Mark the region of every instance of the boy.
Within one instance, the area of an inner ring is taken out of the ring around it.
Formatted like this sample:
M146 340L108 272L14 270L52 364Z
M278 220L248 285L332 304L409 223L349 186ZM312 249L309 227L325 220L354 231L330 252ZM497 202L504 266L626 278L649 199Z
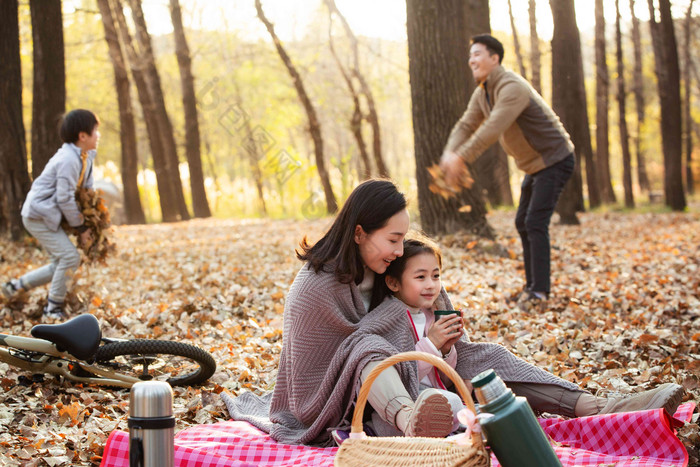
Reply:
M75 192L80 187L91 188L93 184L93 166L100 134L98 130L99 121L95 114L88 110L77 109L65 114L60 127L60 135L64 144L49 161L39 177L34 181L22 208L21 214L24 226L51 256L51 263L27 273L20 278L11 280L2 286L2 292L8 298L21 291L30 289L50 282L48 301L43 311L44 317L52 319L66 319L64 304L67 291L67 282L79 265L80 261L80 254L60 225L63 218L80 233L79 243L89 242L91 234L85 225L79 206L75 198Z

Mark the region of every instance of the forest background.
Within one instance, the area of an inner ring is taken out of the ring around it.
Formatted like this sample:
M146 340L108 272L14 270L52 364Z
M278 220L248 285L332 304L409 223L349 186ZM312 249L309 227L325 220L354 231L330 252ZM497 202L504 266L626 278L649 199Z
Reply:
M437 146L427 161L414 150L423 130L416 131L412 112L426 113L412 105L405 2L387 1L378 6L358 2L266 2L264 7L316 113L328 183L320 183L316 141L309 136L308 110L301 104L296 87L256 12L253 2L183 2L181 17L191 60L192 86L196 96L200 170L208 207L199 211L221 217L317 218L328 213L328 185L339 204L365 176L389 174L413 199L434 196L420 189L422 169L440 156ZM580 42L580 64L585 103L584 142L571 127L580 162L577 211L606 204L631 206L664 200L668 184L680 184L687 195L694 193L693 180L700 176L696 153L700 116L697 54L683 52L698 49L698 17L693 15L693 1L686 0L667 5L674 18L679 70L678 95L682 97L682 133L677 157L682 180L669 181L663 137L657 66L649 21L648 2L551 2L496 0L464 3L465 15L490 20L493 32L506 46L504 65L540 82L533 83L550 103L554 98L552 76L567 72L552 66L553 12L557 3L575 5L580 30L559 32L565 41ZM125 151L136 164L140 215L131 215L131 222L163 220L152 147L140 95L132 89L131 104L135 122L135 147L124 149L114 71L98 4L93 0L74 0L61 3L65 58L65 110L78 107L93 109L102 119L97 176L123 190ZM173 138L187 213L182 209L168 220L203 216L193 208L187 131L192 119L183 108L183 95L170 10L172 4L165 1L108 2L122 7L137 48L142 47L130 12L142 7ZM33 97L37 84L33 66L35 54L30 2L18 2L22 87L22 120L28 134L33 124ZM491 158L507 165L507 170L495 180L496 189L482 182L478 196L491 208L513 205L523 176L503 154ZM626 134L621 138L619 130L619 70L626 74L625 106ZM446 50L442 61L463 71L467 60L465 39L462 56ZM615 5L620 10L622 69L616 69ZM62 86L59 79L49 74L40 89ZM355 107L360 111L359 140L351 123ZM32 139L27 138L27 169L32 174ZM126 68L132 77L134 67L121 40ZM482 21L468 28L475 33L490 30ZM414 214L424 214L426 203L413 203ZM433 233L445 232L445 225L423 226ZM437 71L432 76L434 83L451 79ZM48 115L42 120L55 125L57 115ZM116 221L127 222L130 216L113 214ZM636 46L632 19L638 21ZM473 217L457 226L474 226ZM685 199L674 208L685 209ZM127 201L127 211L137 209Z

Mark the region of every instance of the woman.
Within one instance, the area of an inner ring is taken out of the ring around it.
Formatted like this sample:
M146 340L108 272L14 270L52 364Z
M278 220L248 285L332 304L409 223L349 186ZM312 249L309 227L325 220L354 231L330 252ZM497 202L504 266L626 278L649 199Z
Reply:
M247 421L271 434L273 439L286 444L328 445L332 443L331 430L349 428L354 400L362 382L379 361L396 353L415 350L413 331L407 321L405 304L392 297L381 299L385 291L373 286L375 274L383 274L392 261L403 254L403 240L409 228L409 217L405 198L391 181L369 180L359 185L350 195L328 232L312 246L304 237L296 256L306 263L298 273L287 296L284 315L283 346L274 390L260 397L248 392L236 398L224 394L223 398L233 419ZM568 417L663 407L673 413L681 400L684 391L679 385L667 385L627 398L609 399L597 398L576 386L522 360L500 345L489 343L471 343L464 335L455 345L459 356L455 368L464 379L470 379L481 371L491 368L519 395L525 396L535 410L561 414ZM446 398L432 388L418 393L419 382L415 362L403 362L383 372L372 386L368 399L375 412L372 420L410 436L446 436L452 428L452 411ZM443 290L442 295L448 307L452 308Z

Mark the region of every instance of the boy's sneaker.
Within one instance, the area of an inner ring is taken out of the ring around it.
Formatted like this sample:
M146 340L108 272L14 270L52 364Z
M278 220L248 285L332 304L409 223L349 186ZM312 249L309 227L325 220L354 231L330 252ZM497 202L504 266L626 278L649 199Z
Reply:
M408 425L404 434L407 437L433 437L440 438L449 435L452 431L454 415L451 406L446 397L433 387L422 391L416 401L412 412L409 418Z
M682 401L685 391L683 387L677 384L669 383L665 383L654 389L634 394L627 394L608 397L608 401L599 414L627 412L664 408L672 417L675 412Z
M65 320L67 317L67 315L61 306L56 306L49 303L44 307L43 312L43 317L46 318L56 320Z
M4 284L1 287L3 295L8 299L10 298L19 291L19 290L12 281L9 281Z

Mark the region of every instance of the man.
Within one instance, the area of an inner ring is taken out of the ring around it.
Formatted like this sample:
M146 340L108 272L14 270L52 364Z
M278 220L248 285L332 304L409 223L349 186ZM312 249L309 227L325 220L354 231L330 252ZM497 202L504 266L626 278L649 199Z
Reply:
M518 167L526 173L522 184L520 200L515 222L522 241L526 280L525 290L521 303L525 309L546 301L550 291L550 255L549 224L558 199L574 168L574 147L567 132L554 112L525 79L501 66L504 53L503 45L491 35L475 35L471 40L469 64L478 85L470 100L466 111L451 131L440 163L447 185L455 187L467 168L466 164L472 163L489 147L499 139L506 152L513 157Z

